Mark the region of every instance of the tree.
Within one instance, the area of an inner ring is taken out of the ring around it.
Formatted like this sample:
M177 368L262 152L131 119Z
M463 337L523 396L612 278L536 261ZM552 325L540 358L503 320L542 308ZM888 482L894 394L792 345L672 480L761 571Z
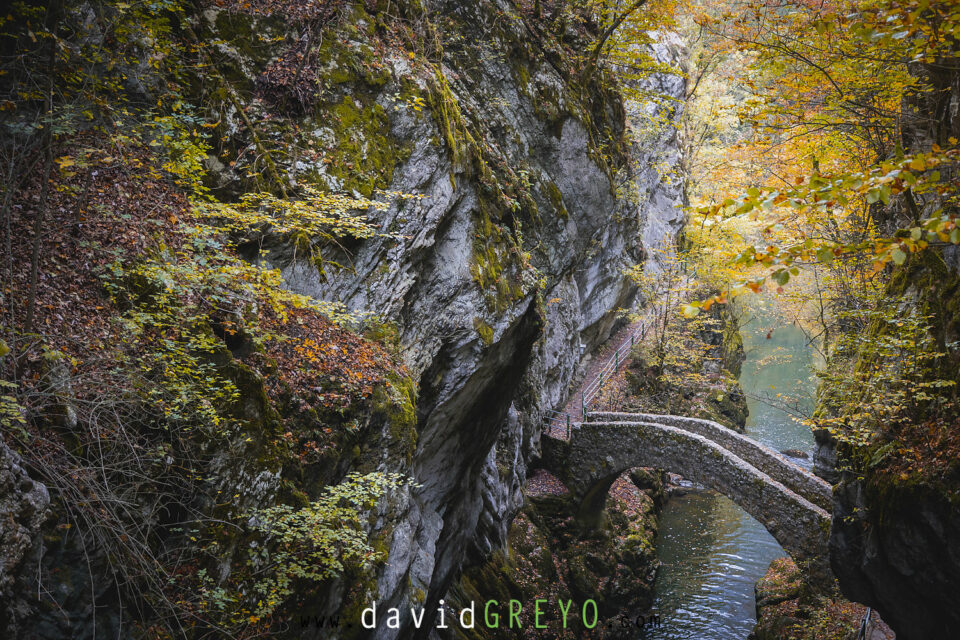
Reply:
M728 194L700 204L699 214L715 219L749 215L764 221L765 247L749 247L737 259L742 266L761 265L770 269L770 279L782 288L803 264L870 257L873 272L904 263L909 254L960 241L956 209L957 189L952 179L959 159L955 141L942 126L925 144L909 134L927 118L929 111L911 109L910 104L942 101L943 92L931 78L938 75L924 68L955 65L957 42L954 33L960 18L955 6L932 3L851 2L835 7L817 9L800 2L786 2L774 9L761 5L736 13L728 8L717 15L701 14L700 23L716 37L732 43L752 61L743 83L753 91L737 112L744 131L731 151L765 170L744 193L728 182ZM734 291L759 288L767 277L742 282Z
M898 426L930 420L944 427L950 416L939 408L955 403L955 376L948 372L959 356L942 313L946 303L930 298L931 278L943 280L941 250L960 243L959 122L944 109L945 100L956 99L960 64L960 10L955 3L855 0L825 5L789 0L779 3L704 5L695 22L705 60L744 61L744 66L710 66L688 114L700 120L689 125L699 136L691 228L740 230L739 247L727 262L735 277L720 293L691 303L684 311L689 317L735 296L773 287L827 359L817 424L843 428L846 437L860 444L879 437L916 441ZM718 131L709 119L719 112L727 125ZM918 291L916 303L902 298L908 286Z

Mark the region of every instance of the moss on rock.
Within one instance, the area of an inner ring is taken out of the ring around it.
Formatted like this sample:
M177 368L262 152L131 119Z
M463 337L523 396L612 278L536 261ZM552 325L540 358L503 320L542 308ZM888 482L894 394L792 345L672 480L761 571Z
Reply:
M399 455L399 459L410 462L416 450L417 438L417 423L416 406L417 390L415 380L391 372L386 383L376 389L370 403L375 416L379 415L387 422L390 439L390 447Z
M494 335L492 327L481 318L478 317L473 320L474 327L484 344L488 346L493 343Z

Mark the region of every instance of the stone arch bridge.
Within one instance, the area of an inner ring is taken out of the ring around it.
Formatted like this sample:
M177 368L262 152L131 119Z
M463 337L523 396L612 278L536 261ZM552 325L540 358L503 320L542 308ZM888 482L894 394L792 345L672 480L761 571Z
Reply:
M829 566L828 546L832 490L829 484L764 445L711 421L676 416L602 412L588 414L587 421L574 427L569 441L547 435L543 437L542 466L562 480L580 506L578 518L587 527L599 526L608 490L619 475L632 467L653 467L673 472L727 496L764 525L815 584L827 586L834 581Z

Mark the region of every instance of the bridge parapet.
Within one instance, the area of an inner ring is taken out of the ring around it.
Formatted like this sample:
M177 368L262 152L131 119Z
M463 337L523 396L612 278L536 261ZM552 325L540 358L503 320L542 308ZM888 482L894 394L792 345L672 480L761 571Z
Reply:
M588 527L600 524L608 489L619 475L632 467L654 467L674 472L727 496L762 523L804 570L812 582L825 585L832 583L833 578L829 568L827 544L830 526L830 513L742 458L738 454L712 439L688 429L660 423L632 420L585 423L574 429L570 441L544 438L543 462L546 468L562 479L580 505L579 520ZM732 447L740 442L731 440Z
M832 508L832 488L830 484L812 473L790 461L780 453L748 437L712 421L701 419L670 415L614 412L590 412L587 417L588 422L644 422L672 426L702 436L726 449L809 501L828 511Z

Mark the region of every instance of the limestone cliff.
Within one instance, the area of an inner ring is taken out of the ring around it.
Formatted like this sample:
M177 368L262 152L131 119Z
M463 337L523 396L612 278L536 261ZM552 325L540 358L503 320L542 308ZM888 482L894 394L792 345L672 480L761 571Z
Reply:
M537 453L544 412L563 403L584 354L605 340L618 323L618 310L634 304L637 290L622 270L645 261L654 245L678 232L683 183L671 174L679 162L675 119L685 83L678 76L653 75L649 89L667 94L666 100L626 105L607 71L583 72L576 56L596 35L596 25L565 3L544 3L543 11L501 0L250 2L220 1L144 10L167 49L154 54L148 41L137 37L118 67L92 65L97 74L122 76L108 88L136 107L158 104L176 89L175 110L192 105L183 120L210 133L209 153L194 178L225 202L253 192L289 197L304 186L391 201L384 211L370 210L380 235L339 241L252 231L237 246L246 260L280 269L288 289L378 317L355 322L368 340L326 321L297 315L293 338L323 337L325 364L348 352L356 361L381 366L391 356L402 364L381 367L353 405L330 409L303 400L346 384L347 367L297 387L291 357L238 329L254 304L228 319L198 316L215 370L238 388L240 397L226 402L235 431L200 443L189 429L172 450L150 416L129 426L139 450L157 451L145 473L120 460L99 489L131 488L130 505L156 489L166 506L141 517L154 549L196 551L202 558L178 569L175 579L201 580L203 594L217 593L233 579L249 597L241 555L257 547L248 513L280 502L306 504L353 470L402 472L416 482L394 493L369 520L371 538L387 559L372 576L344 575L300 595L296 609L268 619L245 615L239 623L290 632L290 615L339 613L349 618L374 599L380 607L422 605L433 612L463 566L503 548L509 523L521 506L528 463ZM20 620L23 594L8 594L36 552L52 596L35 618L15 630L38 638L128 635L153 614L110 551L66 533L75 524L67 491L51 492L54 516L46 523L47 546L37 545L46 495L3 450L11 496L4 506L15 524L3 584L7 615ZM130 236L134 250L116 246L115 254L137 264L139 243L160 228L160 246L179 247L184 238L168 228L192 214L178 182L151 168L140 175L87 167L68 178L122 191L125 212L142 205L151 228L123 234L104 226L103 243ZM120 274L119 263L93 262L78 276L85 298L73 296L77 317L119 317L168 284L132 278L104 294L105 269ZM107 21L84 3L63 2L57 10L96 49L111 48ZM86 419L39 407L27 414L35 435L93 429ZM60 212L84 214L81 186L57 191ZM195 60L166 76L160 60L176 51ZM679 47L666 39L654 53L663 62L678 63ZM375 637L416 637L406 618L399 629L378 628ZM183 526L187 512L207 522L201 532ZM208 614L227 600L202 597ZM117 17L128 7L106 5L103 15ZM629 127L645 132L631 150ZM56 296L56 288L43 284L41 294ZM198 635L211 631L202 615ZM79 238L87 227L68 227ZM146 150L142 167L154 167Z
M397 323L406 359L419 383L417 448L409 470L421 485L383 525L393 527L388 567L377 579L381 606L409 606L421 593L428 610L435 609L464 562L477 562L504 544L508 524L522 504L527 463L536 452L545 409L560 408L581 357L605 340L617 322L616 310L632 305L636 289L622 274L623 268L644 260L643 233L652 244L668 239L679 228L680 181L647 168L625 189L618 189L618 171L599 157L596 140L608 135L615 145L625 126L622 102L614 95L592 95L589 116L572 94L582 90L527 46L523 23L496 24L490 13L497 4L442 2L436 9L456 22L469 46L446 52L441 67L449 97L483 132L475 135L487 141L513 172L526 177L528 200L513 212L492 201L482 179L457 164L455 148L443 143L435 114L401 110L390 113L389 134L411 153L394 168L389 189L428 196L415 204L398 205L387 211L382 224L409 238L403 242L377 241L361 245L352 259L352 272L321 279L309 262L280 262L291 288L311 295L382 313ZM676 132L669 126L647 143L651 153L667 157L666 167L677 165ZM675 98L682 96L683 83L665 77L657 81ZM375 99L386 106L395 86L391 81ZM663 46L660 56L676 63L677 47ZM382 630L382 637L405 634ZM653 159L638 157L641 167ZM499 58L494 50L511 52Z

